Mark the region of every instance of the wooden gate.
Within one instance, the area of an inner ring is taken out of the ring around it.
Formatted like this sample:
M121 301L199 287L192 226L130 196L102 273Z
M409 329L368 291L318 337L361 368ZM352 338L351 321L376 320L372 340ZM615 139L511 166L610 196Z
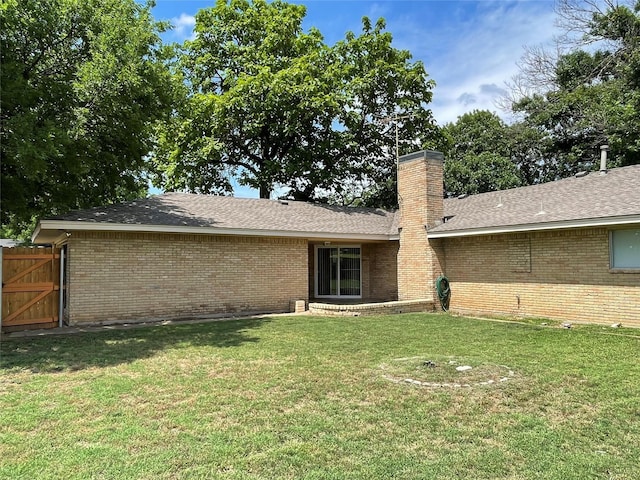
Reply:
M60 251L52 247L41 248L31 247L13 247L2 249L2 330L6 332L21 330L47 328L54 328L58 326L59 312L60 266Z

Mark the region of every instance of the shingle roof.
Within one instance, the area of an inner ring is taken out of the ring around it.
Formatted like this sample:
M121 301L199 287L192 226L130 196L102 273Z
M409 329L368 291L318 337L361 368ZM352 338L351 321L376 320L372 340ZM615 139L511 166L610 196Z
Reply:
M75 211L60 216L52 217L45 220L133 225L156 225L180 227L206 227L218 229L278 231L309 233L340 234L389 235L398 231L395 226L395 213L379 209L343 207L303 202L240 198L180 193L167 193L148 198L85 210Z
M640 215L640 164L612 169L604 175L594 172L580 178L572 177L548 183L474 195L461 199L444 199L444 217L449 217L445 223L429 229L430 233L474 231L501 227L532 226L595 219L601 219Z
M42 220L34 236L34 241L51 242L66 229L117 229L141 231L189 231L193 233L215 233L296 236L312 238L389 239L398 238L398 213L379 209L342 207L302 202L239 198L177 193L168 193L139 200L74 212ZM640 223L640 165L611 169L607 174L592 173L580 178L573 177L549 183L475 195L462 199L444 199L445 223L428 229L431 237L450 236L599 224Z

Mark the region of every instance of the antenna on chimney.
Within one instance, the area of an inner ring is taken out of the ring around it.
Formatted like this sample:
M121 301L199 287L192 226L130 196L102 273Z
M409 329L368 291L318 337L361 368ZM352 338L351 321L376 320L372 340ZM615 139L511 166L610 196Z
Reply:
M607 172L607 153L609 149L609 145L602 145L600 148L601 152L600 167L600 174L604 176Z
M400 120L407 119L413 117L413 113L408 113L403 115L399 115L396 111L393 115L381 118L380 121L384 124L393 123L395 127L395 136L396 164L400 163L399 162L399 142L398 121Z

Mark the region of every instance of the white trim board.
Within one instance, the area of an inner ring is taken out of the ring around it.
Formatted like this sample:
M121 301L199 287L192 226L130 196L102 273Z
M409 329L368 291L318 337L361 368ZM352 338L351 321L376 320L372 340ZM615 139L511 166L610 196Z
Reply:
M223 228L191 226L157 225L106 223L74 221L42 220L34 232L31 240L36 244L37 238L47 232L53 232L49 235L53 238L58 238L68 232L79 231L102 232L158 233L197 234L272 237L280 237L314 239L326 239L368 241L390 240L389 234L343 233L307 231L267 230Z
M635 224L640 224L640 216L635 215L633 216L609 217L594 219L585 219L528 224L484 227L458 230L442 231L428 231L428 239L469 236L485 235L509 233L534 231L555 230L575 228L601 227L606 226L619 226Z

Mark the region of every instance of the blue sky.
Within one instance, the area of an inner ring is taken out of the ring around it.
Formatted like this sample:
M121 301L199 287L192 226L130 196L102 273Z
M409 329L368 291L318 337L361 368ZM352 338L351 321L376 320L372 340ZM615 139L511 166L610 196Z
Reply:
M332 44L343 38L347 31L360 32L361 18L366 15L374 21L381 17L386 18L388 31L392 33L395 47L409 50L415 59L424 62L427 73L437 82L431 107L438 124L455 121L460 114L476 109L488 109L506 117L494 103L505 87L505 83L517 72L517 62L522 55L524 46L550 45L555 32L554 0L505 1L425 0L420 1L322 0L292 0L288 3L304 4L308 9L304 25L305 29L315 26L321 31L327 43ZM213 6L216 0L183 1L179 0L158 0L153 15L160 20L170 20L176 28L165 36L166 40L181 42L192 34L195 13L200 9Z
M430 107L438 124L456 121L458 116L475 109L491 110L508 120L507 114L499 109L496 102L504 92L505 84L517 71L517 63L524 51L524 46L550 46L556 32L553 0L504 1L488 0L477 1L455 0L451 1L433 0L412 1L370 0L290 0L289 3L303 4L308 9L304 24L305 31L313 26L319 29L328 45L344 38L346 31L361 32L361 17L368 16L374 22L380 17L385 18L388 31L392 33L395 47L411 51L414 59L422 61L428 74L437 84ZM165 35L165 40L181 42L192 35L195 12L213 6L216 0L183 1L179 0L157 0L153 12L156 19L171 21L175 28ZM252 192L240 189L234 193L239 196L255 196Z

